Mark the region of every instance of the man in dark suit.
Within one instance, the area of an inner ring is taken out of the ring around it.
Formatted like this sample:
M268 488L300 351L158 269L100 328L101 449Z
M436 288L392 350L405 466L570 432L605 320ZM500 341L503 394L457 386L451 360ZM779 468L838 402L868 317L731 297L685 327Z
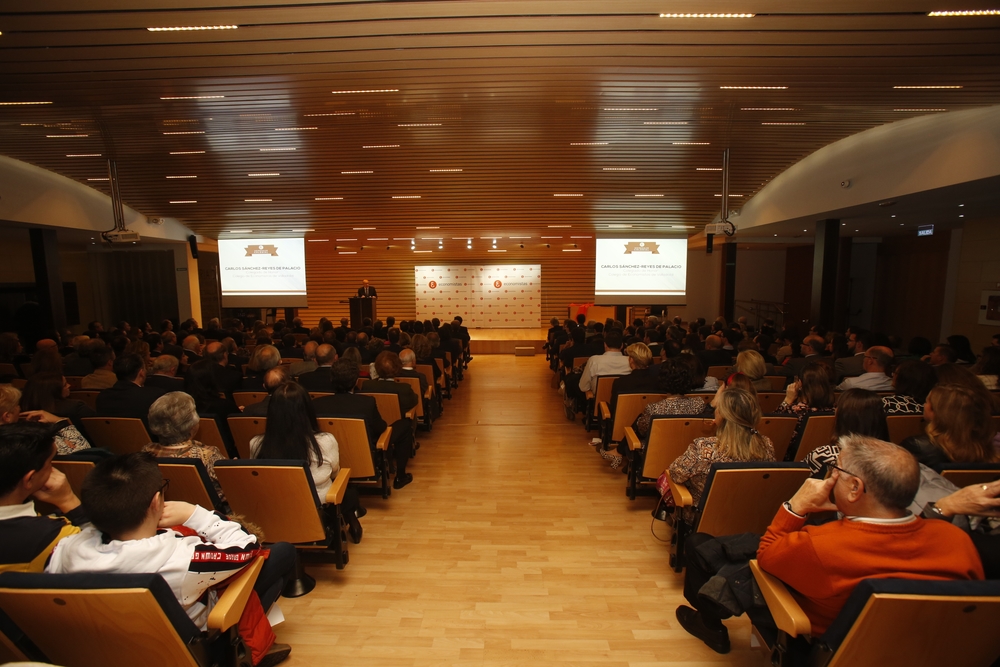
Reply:
M147 423L149 409L153 402L167 392L160 388L144 386L146 378L146 372L143 359L138 354L130 354L115 359L113 369L118 380L113 387L101 391L96 398L96 411L98 416L107 417L139 418Z
M316 355L317 368L313 371L301 374L298 379L299 384L309 392L334 392L331 367L337 359L336 350L330 345L324 344L317 348Z
M290 380L287 366L281 365L268 370L264 375L263 382L264 388L268 394L262 401L244 406L242 412L237 413L233 416L266 417L270 398L275 389L286 382Z
M369 281L365 278L362 282L362 286L358 289L357 296L364 298L377 298L377 292L375 288L369 285Z
M218 387L226 394L227 398L232 398L233 392L239 390L243 380L243 375L241 369L229 365L228 353L224 345L220 342L212 342L205 347L205 358L213 362L213 372Z
M331 368L332 386L336 393L332 396L321 397L312 402L314 409L318 417L341 417L362 418L365 424L370 446L373 452L378 439L384 431L387 425L378 412L376 400L370 396L364 396L352 393L359 376L358 366L350 360L343 359L335 362ZM394 448L396 464L396 476L392 487L399 489L412 481L412 474L406 473L406 467L412 451L409 445L412 435L401 429L398 434L394 424L391 441Z
M832 369L832 365L830 357L824 355L825 351L825 342L823 338L811 335L806 337L801 344L802 357L791 357L786 359L784 365L775 368L774 373L778 375L783 375L790 378L800 377L803 370L807 365L813 362L819 362L827 364Z
M396 395L401 415L416 407L419 398L408 384L395 382L395 378L403 368L398 356L390 352L381 352L374 361L375 371L379 379L365 381L360 390L364 393L390 393ZM399 476L398 469L399 461L404 459L408 460L414 450L414 438L415 428L414 421L404 416L390 425L393 431L392 442L396 448L397 472L394 488L400 488L412 481L412 475Z
M416 356L412 349L406 348L401 350L399 356L402 367L397 377L406 377L419 379L420 385L420 399L423 403L424 413L434 416L438 415L437 405L425 398L429 387L427 377L421 372L415 370L416 360Z
M149 375L147 377L144 386L158 388L167 392L184 390L184 379L175 377L179 366L179 360L171 355L161 355L156 357Z
M723 349L723 339L718 335L713 334L706 337L705 342L705 349L697 354L707 369L713 366L730 366L733 362L733 356L731 352Z

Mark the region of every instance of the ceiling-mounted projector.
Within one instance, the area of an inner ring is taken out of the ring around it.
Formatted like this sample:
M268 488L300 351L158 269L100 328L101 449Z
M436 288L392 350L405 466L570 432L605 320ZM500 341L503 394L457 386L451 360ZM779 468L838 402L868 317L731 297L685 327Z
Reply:
M102 234L103 238L110 244L131 244L140 242L140 237L139 233L129 230L113 230Z

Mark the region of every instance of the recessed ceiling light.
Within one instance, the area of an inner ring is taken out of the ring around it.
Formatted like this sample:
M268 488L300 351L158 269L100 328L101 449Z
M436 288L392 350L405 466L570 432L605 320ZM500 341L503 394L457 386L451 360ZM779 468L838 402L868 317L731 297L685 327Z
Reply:
M371 170L358 170L356 171L342 171L341 174L349 175L352 174L370 174L374 172Z
M720 86L720 89L727 90L785 90L789 87L785 86Z
M323 117L336 116L351 115L355 115L356 112L348 112L343 112L322 113L312 114L304 114L304 117Z
M216 25L212 26L185 26L163 27L148 27L147 30L151 32L166 31L193 31L216 30L222 30L237 29L239 25Z
M374 227L362 227L360 228L352 228L353 231L369 231L376 230L376 228Z
M944 112L948 110L945 108L896 108L892 110L895 112Z
M662 194L636 194L633 196L638 197L663 197L666 195Z
M407 123L403 124L397 124L398 127L432 127L441 126L441 123Z
M397 195L395 196L391 196L392 199L418 199L422 197L419 195Z
M748 107L740 109L743 111L796 111L796 108L784 107Z
M949 17L972 16L995 16L1000 15L1000 10L994 9L982 9L978 10L960 10L938 11L932 11L927 14L930 17Z
M389 148L395 148L400 146L397 143L392 145L365 145L361 147L364 149L368 149Z
M367 90L351 90L331 91L332 94L348 94L371 93L399 92L399 89L371 89Z
M609 142L571 142L570 145L573 146L592 146L605 145L609 145Z
M274 148L260 148L259 151L264 152L292 151L294 151L297 149L294 147L278 147Z
M658 108L603 108L604 111L618 112L635 111L658 111Z
M324 201L339 200L343 200L343 197L317 197L316 196L315 201Z
M573 225L565 224L561 224L559 225L548 225L548 228L571 228L572 226Z
M563 252L580 252L583 250L579 249L562 249Z
M645 121L642 125L686 125L689 124L685 121Z
M722 171L722 167L707 168L701 167L703 168L696 168L696 171Z
M584 195L581 193L556 193L552 196L557 197L581 197Z
M291 127L275 128L275 131L297 131L316 130L319 128L315 126L309 127Z
M737 18L751 18L756 15L752 13L660 13L659 18L722 18L726 19Z
M170 154L173 155L180 155L199 154L203 154L206 152L203 150L198 150L196 151L171 151Z
M162 100L186 100L209 99L217 99L224 98L224 95L203 95L201 96L164 96L159 98Z
M37 105L43 105L54 104L50 101L9 101L7 102L0 102L0 105L5 106Z
M169 132L163 132L162 135L186 135L205 134L205 131L173 131Z
M964 87L961 85L898 85L892 87L895 89L960 89Z
M896 214L893 214L892 213L891 218L895 218L896 216ZM845 224L846 226L846 223L842 223Z
M808 231L807 229L803 229L803 232L807 232Z
M710 145L710 142L672 142L672 145Z
M87 178L88 181L109 181L109 177L98 177L96 178Z
M65 156L69 158L84 157L101 157L101 156L100 152L96 154L68 154Z
M449 173L462 172L464 169L430 169L429 172L436 173Z
M244 199L244 202L272 202L273 200L269 198L256 198L252 199Z
M262 172L260 173L248 173L248 177L273 177L280 176L280 173L276 172Z
M604 167L602 171L636 171L636 168L632 167Z
M961 207L964 207L964 204L960 204L957 206Z
M307 239L308 242L329 242L329 239Z
M964 215L960 215L957 217L961 218L964 218Z
M762 122L761 125L785 126L803 126L807 123L801 122Z
M173 204L190 204L197 203L197 200L172 200L168 203Z
M87 134L66 134L62 135L46 135L46 138L84 138L90 136Z
M166 176L167 179L194 179L198 177L195 175L169 175L171 176Z
M774 236L775 237L776 237L779 235L775 233Z

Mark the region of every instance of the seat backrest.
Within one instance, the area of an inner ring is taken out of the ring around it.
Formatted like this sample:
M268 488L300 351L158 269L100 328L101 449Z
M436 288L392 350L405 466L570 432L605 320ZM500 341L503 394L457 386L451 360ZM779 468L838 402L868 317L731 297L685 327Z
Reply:
M335 395L333 392L320 392L308 392L311 399L314 400L318 398Z
M14 364L10 363L0 363L0 375L17 376L18 374L17 370Z
M253 437L264 434L266 427L266 418L262 417L241 417L236 416L226 418L240 459L247 459L251 458L250 443Z
M731 367L732 366L710 366L707 371L706 376L709 377L713 377L722 380L726 378Z
M757 430L771 440L775 453L775 459L782 462L795 432L798 421L798 417L763 417L757 425Z
M252 459L220 461L215 464L216 475L232 509L262 529L267 543L286 542L297 544L320 542L326 540L326 533L319 512L320 504L309 468L305 461Z
M88 473L94 468L95 462L91 460L84 460L67 456L57 456L53 461L53 466L65 475L71 488L78 497L80 496L83 481Z
M77 391L75 390L70 392L69 398L73 400L78 400L82 402L90 408L96 411L96 403L97 397L100 392L99 390L81 390Z
M133 418L88 417L81 420L84 427L93 445L111 450L116 454L127 454L140 451L152 441L141 419Z
M584 367L587 363L591 357L574 357L572 362L572 366L571 371L573 367L574 368Z
M644 410L647 405L657 402L666 398L666 394L647 393L649 394L619 394L615 410L611 440L618 443L625 437L624 429L632 424L635 420Z
M157 459L158 466L163 477L169 484L165 492L165 500L182 501L201 506L210 510L221 509L221 503L211 479L205 466L201 459L191 458L174 458L162 457Z
M159 574L58 574L6 572L0 575L0 607L52 663L77 667L105 667L109 665L142 665L146 667L199 667L186 645L200 634Z
M1000 479L1000 466L996 463L972 464L953 463L943 466L941 473L943 477L960 488L976 484L987 484Z
M773 413L780 405L784 401L786 396L784 392L758 392L757 396L760 407L763 414Z
M799 463L718 463L712 465L700 503L700 514L696 531L717 536L750 532L760 534L764 533L781 505L793 495L812 472L807 465Z
M377 407L380 415L387 425L391 425L401 418L399 399L397 395L393 393L371 393L357 392L361 395L374 397L377 403Z
M714 436L716 427L712 420L699 417L657 417L652 420L650 434L642 473L642 477L655 479L667 469L675 459L681 455L696 438Z
M771 383L771 390L775 392L783 391L787 383L788 379L786 376L765 376Z
M375 476L375 470L364 420L359 418L335 418L321 417L316 419L320 430L333 434L338 444L341 468L350 468L352 478L371 478Z
M922 414L920 415L891 415L886 417L890 441L896 444L899 444L908 437L923 434L925 429L926 424Z
M432 366L428 364L419 364L415 366L415 370L422 373L425 377L429 386L432 387L435 385L434 379L433 370Z
M615 380L622 375L605 375L597 377L594 387L594 397L593 413L595 416L599 415L599 406L601 402L609 402L611 398L612 388Z
M233 395L234 402L241 407L245 407L262 401L269 395L265 392L234 392Z
M802 461L810 452L819 447L830 443L834 433L835 421L835 415L813 415L806 418L795 459L797 461Z
M83 376L65 376L65 381L69 384L71 391L77 391L82 389L82 382ZM4 373L0 372L0 376Z
M995 630L1000 624L1000 581L938 581L891 579L869 579L861 582L854 590L838 617L823 636L821 641L835 651L827 667L852 667L862 665L948 665L952 667L972 667L992 664L1000 653L1000 634Z
M201 416L198 430L195 435L195 439L205 445L216 447L222 455L228 457L227 449L217 422L211 417Z
M423 395L421 389L419 378L407 377L398 377L394 379L398 382L409 384L415 395L419 397L416 407L416 416L421 419L424 415L423 406Z

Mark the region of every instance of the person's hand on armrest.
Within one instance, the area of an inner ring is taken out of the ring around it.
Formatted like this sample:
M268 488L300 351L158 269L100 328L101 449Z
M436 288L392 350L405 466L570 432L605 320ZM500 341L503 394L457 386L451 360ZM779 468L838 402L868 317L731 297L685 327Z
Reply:
M976 484L965 487L935 502L934 505L939 513L947 518L957 515L987 516L1000 517L1000 480L985 484Z
M67 478L60 470L53 468L49 477L45 484L32 495L34 499L51 504L65 514L80 506L80 501L71 488Z

